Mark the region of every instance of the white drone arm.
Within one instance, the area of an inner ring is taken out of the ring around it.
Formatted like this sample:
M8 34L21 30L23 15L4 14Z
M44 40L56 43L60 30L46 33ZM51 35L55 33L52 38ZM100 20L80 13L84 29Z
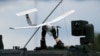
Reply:
M11 27L8 29L27 29L34 28L38 28L34 26L27 26L25 27Z
M75 10L71 10L68 12L66 12L62 15L49 22L47 22L51 24L59 21L70 15L75 12Z
M8 29L25 29L36 28L41 27L45 25L48 25L44 23L45 24L40 24L35 26L31 26L21 27L11 27Z

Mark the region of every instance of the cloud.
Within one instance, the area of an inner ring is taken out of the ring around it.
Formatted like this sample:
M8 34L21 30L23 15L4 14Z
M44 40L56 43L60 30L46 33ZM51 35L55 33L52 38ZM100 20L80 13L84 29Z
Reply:
M5 12L11 10L19 9L25 8L26 5L26 8L32 6L34 4L34 0L33 2L29 1L25 0L27 1L22 0L24 1L19 1L21 0L14 2L16 1L11 2L10 0L9 3L8 0L7 0L7 2L1 2L0 3L1 3L0 8L0 12ZM22 7L23 8L21 8L21 7Z

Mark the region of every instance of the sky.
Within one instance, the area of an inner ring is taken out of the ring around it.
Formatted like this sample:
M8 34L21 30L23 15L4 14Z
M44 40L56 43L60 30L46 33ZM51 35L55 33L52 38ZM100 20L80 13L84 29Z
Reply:
M0 0L0 18L1 16L0 21L0 34L4 35L3 36L4 48L7 49L12 49L13 46L20 46L22 49L26 43L31 36L34 32L37 29L28 29L12 30L8 28L10 27L27 26L29 25L26 23L25 16L16 16L16 13L27 10L31 9L36 7L39 11L37 12L38 14L38 24L41 24L42 22L48 15L51 11L56 5L59 1L60 0L56 1L53 1L49 0L51 1L39 0L37 2L37 7L35 6L36 4L33 0ZM100 16L100 1L96 0L95 1L93 0L70 0L72 1L68 0L64 0L63 2L56 10L48 19L47 22L50 21L55 18L67 11L74 9L77 11L73 14L69 16L57 23L53 23L56 25L60 25L62 27L58 30L60 31L59 34L59 38L64 42L65 46L73 45L77 45L81 44L79 42L79 38L81 37L76 37L71 35L71 21L74 20L85 20L89 21L89 23L94 25L94 29L95 33L100 33L100 25L99 27L100 21L99 23L100 19L99 20ZM27 46L27 49L32 50L37 46L40 46L41 33L41 29L40 29L30 42ZM47 34L46 38L47 44L48 46L52 46L56 44L53 38ZM30 17L32 21L32 23L34 23L35 13L31 14L30 13Z

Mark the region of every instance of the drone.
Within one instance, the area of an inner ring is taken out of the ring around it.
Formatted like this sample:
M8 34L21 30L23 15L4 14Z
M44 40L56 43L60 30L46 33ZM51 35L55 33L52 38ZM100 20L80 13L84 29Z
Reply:
M18 13L16 13L17 16L21 16L26 15L24 16L28 17L27 22L29 25L30 26L20 27L10 27L10 29L27 29L36 28L44 26L47 26L48 28L52 27L52 24L58 22L62 20L66 17L74 13L75 11L76 10L71 10L67 12L66 12L58 17L48 22L42 23L44 24L32 25L32 24L30 19L28 15L28 14L33 13L38 11L38 9L34 8L32 9Z

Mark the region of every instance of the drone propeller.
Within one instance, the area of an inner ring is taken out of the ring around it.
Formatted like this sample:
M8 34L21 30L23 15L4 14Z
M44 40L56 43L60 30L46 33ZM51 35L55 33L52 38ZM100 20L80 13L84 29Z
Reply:
M31 13L39 11L35 8L33 9L32 9L25 11L18 13L15 14L18 16L20 16Z
M74 10L70 10L72 11L67 12L60 16L49 22L48 22L34 26L21 27L10 27L10 29L21 29L30 28L34 28L41 27L45 25L50 25L51 24L59 21L70 15L76 11Z

